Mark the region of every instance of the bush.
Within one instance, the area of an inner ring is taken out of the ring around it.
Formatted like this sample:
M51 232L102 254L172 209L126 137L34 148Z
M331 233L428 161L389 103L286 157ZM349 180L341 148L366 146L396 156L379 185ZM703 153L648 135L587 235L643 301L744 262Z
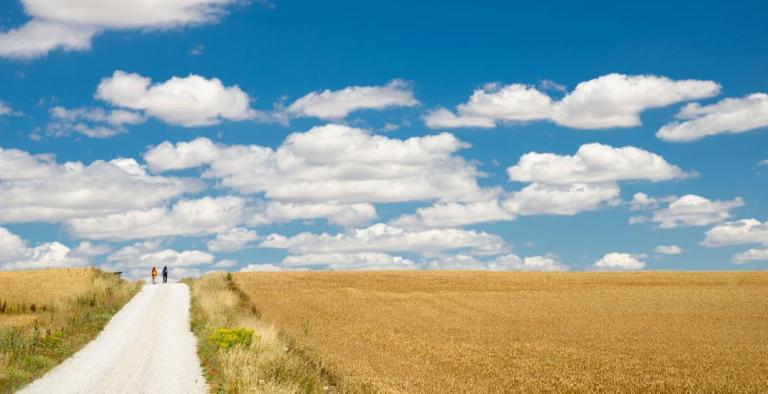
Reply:
M253 330L244 328L220 328L208 337L209 341L220 349L229 349L239 345L247 348L251 344L254 332Z

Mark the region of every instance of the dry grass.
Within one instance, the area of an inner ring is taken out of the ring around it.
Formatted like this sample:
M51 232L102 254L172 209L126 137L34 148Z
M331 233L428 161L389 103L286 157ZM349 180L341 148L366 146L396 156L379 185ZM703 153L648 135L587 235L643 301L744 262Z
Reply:
M212 392L233 393L320 393L334 390L327 377L301 353L296 352L272 325L265 324L251 308L242 294L232 287L230 275L222 273L213 273L195 280L185 280L190 285L192 296L192 328L198 338L198 350ZM221 348L211 336L219 330L227 328L253 330L253 339L248 345L235 345L230 348Z
M138 291L140 284L123 281L117 276L92 269L58 269L52 270L0 272L0 393L12 392L37 377L68 357L98 334L114 313Z
M306 348L328 369L340 375L343 391L417 392L642 392L768 392L768 273L686 273L682 272L592 273L374 272L365 273L323 272L294 273L236 273L234 283L248 295L265 320L271 321Z

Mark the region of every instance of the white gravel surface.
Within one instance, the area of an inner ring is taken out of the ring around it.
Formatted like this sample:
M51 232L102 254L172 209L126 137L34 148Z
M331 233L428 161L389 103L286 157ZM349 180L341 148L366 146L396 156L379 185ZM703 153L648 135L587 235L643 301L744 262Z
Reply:
M44 376L23 389L23 393L206 393L206 385L196 352L196 339L190 330L189 315L190 291L184 283L147 285L114 316L99 336L74 355Z

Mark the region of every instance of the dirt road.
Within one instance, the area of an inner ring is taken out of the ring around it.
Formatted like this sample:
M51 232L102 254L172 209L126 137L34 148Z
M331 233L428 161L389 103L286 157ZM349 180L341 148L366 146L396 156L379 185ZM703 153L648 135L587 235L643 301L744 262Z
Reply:
M176 283L163 285L147 285L115 315L98 337L66 361L20 392L24 393L205 393L206 387L196 350L196 340L189 327L189 291L187 285Z

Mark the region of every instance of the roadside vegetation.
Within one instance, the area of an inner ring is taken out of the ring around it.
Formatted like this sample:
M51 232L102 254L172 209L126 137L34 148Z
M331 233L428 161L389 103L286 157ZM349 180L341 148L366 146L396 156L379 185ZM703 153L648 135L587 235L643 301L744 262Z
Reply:
M117 275L90 268L77 269L59 269L26 271L0 272L0 393L10 393L31 382L74 353L91 340L100 332L109 320L141 287L139 283L126 281Z
M525 273L418 271L412 272L262 272L232 274L235 286L244 292L266 321L276 325L339 378L342 391L427 393L446 392L768 392L768 272Z
M218 393L324 393L337 391L333 378L327 374L303 352L294 346L273 326L262 321L259 313L244 295L233 284L229 273L212 273L198 279L185 281L191 288L191 311L192 329L198 340L198 351L211 392Z

